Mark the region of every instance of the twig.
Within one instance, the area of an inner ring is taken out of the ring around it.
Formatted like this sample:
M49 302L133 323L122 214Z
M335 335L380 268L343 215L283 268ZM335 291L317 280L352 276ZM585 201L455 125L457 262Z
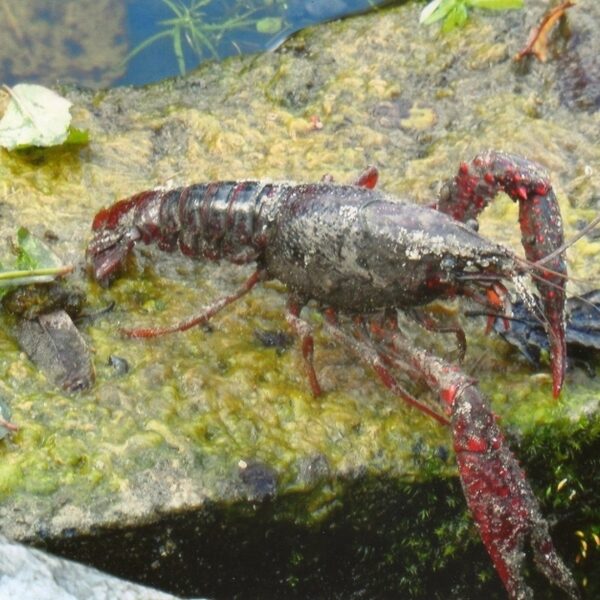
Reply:
M533 28L530 34L526 45L522 50L518 52L514 58L517 61L521 60L524 56L532 54L542 62L546 62L548 50L548 35L555 24L564 14L567 9L575 5L575 1L567 0L549 11L538 26Z

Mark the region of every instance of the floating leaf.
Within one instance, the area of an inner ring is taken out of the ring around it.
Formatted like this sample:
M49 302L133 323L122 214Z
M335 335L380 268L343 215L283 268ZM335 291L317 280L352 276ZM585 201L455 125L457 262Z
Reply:
M261 19L256 22L256 29L258 33L265 34L275 34L279 32L282 28L283 22L282 18L278 17L266 17Z
M0 146L4 147L9 150L33 146L44 147L59 145L65 142L71 133L77 139L79 133L73 133L70 127L71 119L70 109L72 103L51 90L39 85L31 84L18 84L12 88L5 87L12 98L3 117L0 121Z

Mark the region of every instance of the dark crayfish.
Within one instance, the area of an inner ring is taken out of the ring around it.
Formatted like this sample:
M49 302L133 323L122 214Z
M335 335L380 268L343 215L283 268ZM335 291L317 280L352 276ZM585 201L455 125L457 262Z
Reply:
M253 181L198 184L178 189L145 191L97 213L93 223L94 236L87 249L96 279L103 282L115 274L136 242L155 243L166 252L178 249L187 256L238 263L256 262L257 270L236 292L213 303L198 316L171 328L130 330L130 336L147 337L186 329L203 322L265 280L275 278L286 284L290 293L286 319L301 341L303 356L313 394L322 393L313 365L313 341L310 326L299 317L302 306L313 299L324 312L326 330L374 369L387 387L408 402L451 427L462 486L483 541L511 598L531 598L531 591L522 577L523 545L529 538L537 565L546 576L572 598L580 597L574 579L556 552L538 504L520 466L505 443L494 415L472 379L453 365L407 343L396 323L396 309L412 309L436 299L466 296L498 313L508 299L503 281L511 281L519 293L527 295L523 280L531 272L542 299L545 327L550 346L554 396L559 396L565 373L564 285L566 277L561 216L547 174L541 167L523 158L490 150L461 165L457 175L446 183L435 207L424 207L401 203L374 189L378 172L369 169L354 185L269 183ZM520 203L520 221L526 260L516 257L509 249L488 241L460 221L472 222L500 190ZM393 370L420 374L438 394L444 415L432 410L406 392L394 378ZM462 340L462 329L453 329Z

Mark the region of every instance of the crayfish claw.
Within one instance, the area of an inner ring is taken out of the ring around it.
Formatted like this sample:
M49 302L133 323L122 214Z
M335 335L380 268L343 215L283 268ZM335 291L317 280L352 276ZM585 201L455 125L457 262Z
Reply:
M555 585L560 588L573 600L579 600L581 596L572 575L556 552L548 531L547 523L542 519L541 523L534 522L531 535L531 543L534 553L534 561L539 570Z
M557 553L550 537L548 524L542 515L538 502L526 479L525 474L506 444L494 417L477 388L471 385L462 389L454 396L452 424L455 448L461 481L467 502L480 531L481 537L511 600L528 600L533 597L531 590L524 580L522 569L525 557L523 550L524 543L529 537L534 553L535 563L550 582L562 589L574 600L580 597L573 577Z
M566 367L566 349L564 328L565 286L567 276L562 221L559 205L547 171L540 165L517 155L498 151L489 150L479 154L469 163L462 163L456 176L445 184L436 206L438 210L464 222L475 219L494 198L500 190L519 203L519 221L523 246L527 260L534 273L535 282L541 297L550 349L554 397L558 397L562 388Z

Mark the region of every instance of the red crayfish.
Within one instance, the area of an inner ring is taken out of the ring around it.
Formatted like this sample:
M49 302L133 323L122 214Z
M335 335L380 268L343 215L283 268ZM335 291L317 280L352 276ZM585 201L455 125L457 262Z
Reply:
M561 215L547 174L542 167L522 157L490 150L461 165L457 175L444 185L437 203L430 207L402 203L374 189L378 173L371 168L353 185L338 185L328 181L300 185L254 181L197 184L177 189L144 191L99 212L93 222L94 237L87 248L96 280L106 281L115 274L136 242L157 243L162 251L179 250L189 257L257 264L257 269L238 290L207 307L201 314L173 327L130 330L129 336L148 337L187 329L205 321L266 279L279 279L289 290L287 321L300 339L305 366L314 396L322 392L313 364L313 340L310 326L300 318L300 309L311 299L324 311L326 330L374 369L385 385L397 395L451 428L461 482L470 509L498 573L511 599L531 598L531 592L522 575L525 540L530 540L536 564L549 580L575 599L580 596L572 575L555 550L538 503L520 467L503 438L492 411L472 379L454 365L408 343L398 327L395 311L424 305L436 299L466 296L497 312L509 301L503 281L511 281L518 292L533 300L523 281L531 273L540 294L551 357L554 396L558 396L563 385L566 358L564 312L566 271ZM520 203L520 223L526 260L477 234L474 219L501 190ZM444 415L430 408L405 391L394 377L393 370L419 374L438 395ZM454 330L464 346L464 333L457 326ZM340 323L341 317L351 317L350 326Z

